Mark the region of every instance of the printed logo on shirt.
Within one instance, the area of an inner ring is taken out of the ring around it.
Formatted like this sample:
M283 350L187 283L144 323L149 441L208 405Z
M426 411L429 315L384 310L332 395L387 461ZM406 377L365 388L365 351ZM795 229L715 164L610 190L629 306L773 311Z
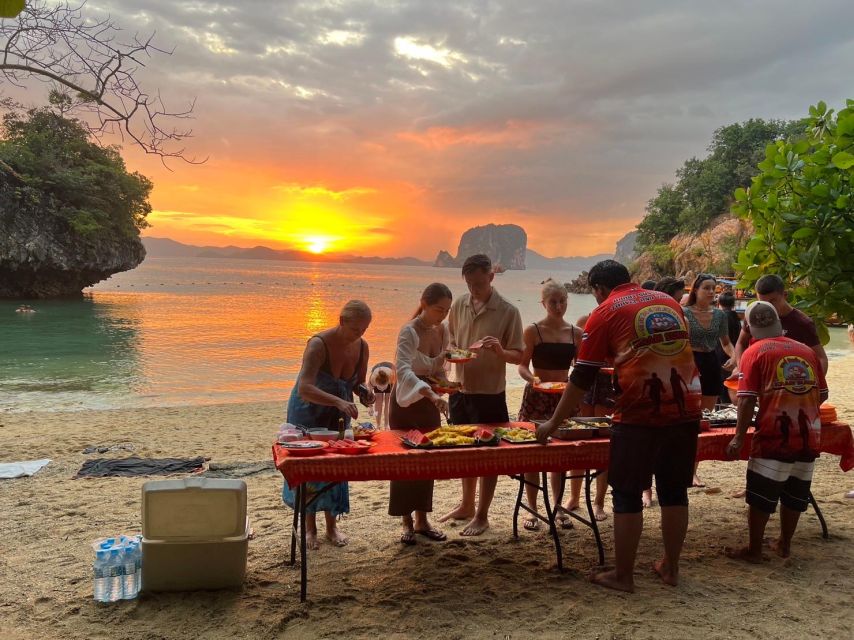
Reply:
M689 335L681 323L676 313L671 307L664 305L650 305L639 310L634 321L635 328L638 338L632 341L631 346L635 351L648 347L656 354L664 356L671 356L679 353L685 349L688 343Z
M816 387L816 378L815 373L811 365L805 360L798 356L785 356L778 362L775 373L777 378L773 384L774 389L782 389L798 395L807 393Z

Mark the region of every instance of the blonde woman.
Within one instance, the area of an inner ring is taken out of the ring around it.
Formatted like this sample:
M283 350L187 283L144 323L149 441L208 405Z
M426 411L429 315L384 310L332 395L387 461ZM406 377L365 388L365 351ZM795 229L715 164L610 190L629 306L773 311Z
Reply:
M526 327L523 332L524 348L518 370L520 376L527 382L518 416L519 421L548 420L553 414L562 395L539 391L533 386L540 382L567 382L569 368L573 362L582 337L582 330L564 319L568 304L568 293L563 285L550 278L542 284L541 301L546 313L544 318ZM537 511L538 489L526 484L527 501L530 508ZM551 495L558 496L562 473L550 473ZM538 518L530 516L522 523L526 530L538 530L540 522ZM558 517L563 528L572 528L571 520L565 512L559 512ZM537 483L538 473L525 474L528 481Z

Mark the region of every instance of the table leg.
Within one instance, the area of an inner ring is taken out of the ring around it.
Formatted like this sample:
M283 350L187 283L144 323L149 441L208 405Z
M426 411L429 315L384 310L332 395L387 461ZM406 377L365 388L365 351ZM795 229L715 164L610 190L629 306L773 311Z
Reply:
M300 592L300 601L305 603L307 595L307 560L306 537L306 486L304 483L300 485L299 500L300 538L301 579Z
M299 510L301 490L302 485L298 485L295 491L291 539L290 558L290 565L294 566L295 563L296 547L298 533L298 529L300 524L299 517Z
M599 476L602 471L596 471L592 474L588 468L585 472L585 499L590 523L589 525L593 531L598 550L600 566L604 565L604 551L598 526L598 521L596 520L591 499L591 487L593 480Z
M562 551L559 536L555 522L556 512L551 506L548 495L548 473L544 471L541 474L541 488L543 495L543 500L548 520L550 531L554 542L558 569L561 573L564 571L562 561Z
M809 502L813 507L816 514L819 520L822 530L822 536L825 540L829 538L829 534L826 522L816 500L810 491L809 498Z
M513 516L513 535L514 539L518 539L518 517L526 483L524 474L522 474L518 477L519 481L519 486Z

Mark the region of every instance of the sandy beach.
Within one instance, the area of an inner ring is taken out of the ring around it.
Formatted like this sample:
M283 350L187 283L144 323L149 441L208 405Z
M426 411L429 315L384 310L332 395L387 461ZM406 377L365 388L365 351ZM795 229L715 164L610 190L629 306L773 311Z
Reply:
M468 638L588 637L593 638L709 638L850 637L854 519L854 501L843 497L854 485L854 475L841 473L835 456L824 456L818 463L813 488L830 526L831 539L824 541L812 511L802 518L791 559L774 558L759 566L746 566L725 558L721 548L746 540L746 505L728 495L743 484L745 463L704 462L699 471L709 487L721 487L722 492L691 491L691 521L683 558L682 583L675 589L663 586L648 569L660 551L658 509L648 509L637 565L637 594L623 595L591 586L584 578L597 559L589 530L561 531L567 572L560 574L553 568L553 548L546 531L522 532L518 541L512 539L511 520L515 483L504 477L499 482L488 534L474 540L459 537L459 527L445 527L450 541L405 547L398 542L398 523L387 515L387 484L379 482L351 484L351 513L341 522L352 543L341 550L326 544L310 558L309 603L299 604L299 569L286 566L289 512L280 502L281 476L271 471L248 477L249 513L256 536L250 543L248 577L243 591L144 595L137 600L102 606L92 601L91 541L103 534L139 531L141 478L71 479L84 461L94 456L81 453L86 446L131 443L134 455L157 457L207 456L214 462L266 462L270 455L270 442L283 415L283 402L149 409L0 415L3 461L49 457L54 461L32 478L0 481L0 638L115 638L144 639L317 637ZM833 359L829 376L831 399L843 420L854 422L854 358ZM453 507L459 491L458 481L437 482L435 508L438 515ZM612 557L612 518L602 526L607 558ZM518 392L510 400L511 413L519 403ZM768 532L776 534L778 523L773 517ZM124 457L121 450L106 457Z

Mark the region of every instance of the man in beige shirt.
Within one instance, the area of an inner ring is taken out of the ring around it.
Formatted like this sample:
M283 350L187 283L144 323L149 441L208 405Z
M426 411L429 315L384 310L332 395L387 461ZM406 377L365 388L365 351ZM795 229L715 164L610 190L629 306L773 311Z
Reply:
M492 286L494 275L490 258L482 253L466 259L461 271L470 292L454 299L448 318L451 345L466 349L474 347L479 356L474 360L463 364L455 364L457 378L462 384L462 392L451 395L449 401L451 422L455 424L502 423L509 421L505 397L506 363L519 364L524 348L521 317L517 308L499 294ZM480 482L480 499L476 507L477 478L464 478L462 499L458 507L443 517L441 521L452 519L470 520L460 535L473 536L482 534L488 527L488 511L494 495L498 477L481 477Z

